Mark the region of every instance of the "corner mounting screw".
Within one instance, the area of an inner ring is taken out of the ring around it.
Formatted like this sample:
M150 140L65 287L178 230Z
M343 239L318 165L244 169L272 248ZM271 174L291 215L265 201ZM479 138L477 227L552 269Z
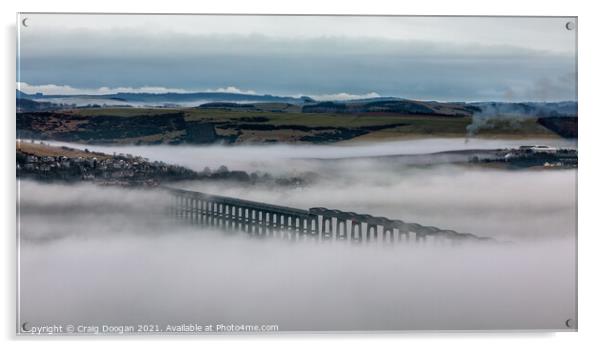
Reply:
M21 327L21 329L25 332L30 332L31 330L31 328L28 322L24 322Z

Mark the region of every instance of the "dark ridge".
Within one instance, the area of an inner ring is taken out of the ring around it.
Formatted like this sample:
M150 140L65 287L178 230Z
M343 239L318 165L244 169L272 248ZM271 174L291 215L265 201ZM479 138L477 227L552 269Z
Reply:
M16 102L17 112L24 112L45 111L49 111L61 109L64 105L61 105L49 102L38 102L30 99L22 98L16 98Z
M347 107L344 103L326 102L322 102L312 105L306 105L302 107L302 112L305 113L342 113L346 111Z
M391 124L367 126L355 127L351 128L339 127L317 126L291 125L256 124L223 124L216 127L222 129L247 130L258 130L262 131L285 130L293 130L309 132L319 130L341 130L356 129L370 131L375 131L393 127L404 126L409 125L406 123L395 123Z
M205 109L247 109L251 108L252 109L256 109L255 105L253 104L244 104L225 102L212 102L210 103L205 103L198 106L198 108Z
M541 117L536 120L539 124L556 133L562 137L567 138L578 138L578 117Z
M240 121L247 122L268 122L270 119L266 117L258 116L254 116L256 117L243 117L239 118Z
M400 113L423 114L435 114L434 110L425 106L421 104L407 101L378 101L376 102L371 102L364 105L362 109L368 112L389 112Z
M449 103L427 102L404 100L378 100L376 101L365 101L359 102L355 101L345 102L321 102L316 104L306 105L302 107L302 112L307 113L332 113L355 114L372 114L376 113L389 114L426 115L453 117L471 116L479 107L469 107L462 103Z

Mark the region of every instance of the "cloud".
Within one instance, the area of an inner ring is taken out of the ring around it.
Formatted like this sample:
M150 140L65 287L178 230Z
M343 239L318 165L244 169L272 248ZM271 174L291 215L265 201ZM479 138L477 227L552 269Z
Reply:
M156 191L102 186L45 184L22 180L20 187L20 281L21 318L33 325L52 324L154 324L207 323L278 324L281 331L351 330L556 329L575 316L575 252L576 200L575 171L504 171L430 166L415 170L401 169L390 159L325 161L312 167L321 173L320 180L304 188L251 186L240 183L190 182L189 186L200 191L301 208L323 206L397 218L516 241L511 246L467 245L451 249L441 246L406 244L353 246L341 241L319 244L312 242L248 238L245 233L223 234L189 223L179 224L164 215L167 197ZM269 172L297 164L286 159L299 148L270 146L265 147L189 147L197 164L206 163L205 158L229 152L250 164L278 154L282 159L262 168ZM176 148L154 146L156 152L164 151L174 161L190 160ZM248 149L256 149L258 156L248 156ZM529 242L520 237L539 236ZM319 155L323 147L311 147ZM398 144L392 149L407 150Z
M78 94L82 91L67 85L59 85L51 84L39 85L35 86L24 82L17 82L17 88L22 92L29 94L41 93L46 94Z
M319 99L346 99L344 94L361 95L371 92L384 96L447 101L472 101L522 99L524 89L539 80L575 71L575 33L564 29L565 19L494 19L390 18L228 17L181 17L139 16L125 22L124 17L99 16L98 21L82 20L80 16L68 16L70 20L61 20L55 15L31 20L32 26L21 35L18 65L21 80L37 85L52 84L87 88L129 86L134 88L159 86L172 87L189 91L236 91L230 87L279 95L313 94ZM542 81L534 95L551 100L574 99L575 87L549 93L549 83ZM149 25L146 21L157 21L156 25ZM345 30L331 23L341 24Z
M200 191L293 207L305 208L322 206L403 219L480 235L512 240L542 236L565 236L574 231L574 219L575 175L571 171L525 172L507 173L503 171L476 170L467 172L455 166L444 166L413 171L409 167L427 163L430 157L416 156L453 150L514 148L525 144L525 140L497 140L474 139L467 145L462 137L451 139L431 139L373 143L363 143L359 145L290 145L276 144L232 147L219 145L203 148L192 146L136 146L85 145L89 150L107 153L136 154L150 159L184 166L201 172L205 166L215 169L224 164L228 169L262 173L268 172L276 176L295 176L308 171L321 175L311 185L300 189L292 188L248 187L244 184L225 183L221 185L206 183L191 184L192 188ZM574 148L575 144L568 141L533 139L526 144L541 144L561 148ZM436 158L441 162L465 160L467 155L458 155L460 159L448 155ZM57 146L82 147L75 144L53 142ZM404 157L391 156L401 154L412 155ZM552 185L555 189L550 191L547 185Z
M42 93L46 95L102 95L120 93L152 93L156 94L169 93L187 93L200 92L229 93L253 95L260 95L255 90L249 89L242 89L235 86L229 86L221 88L209 89L199 89L193 90L189 89L171 88L156 86L126 87L119 87L113 88L109 87L89 88L79 88L68 85L58 85L54 84L34 85L24 82L17 82L17 88L24 93L31 94ZM375 92L371 92L363 94L355 94L343 92L339 93L316 95L308 95L315 100L349 100L381 97L381 95ZM307 94L299 94L295 97L305 96Z
M536 78L532 81L522 82L514 82L514 86L507 86L503 91L504 100L509 101L519 101L523 100L544 101L573 100L577 100L576 89L577 75L576 70L555 76L544 76Z
M46 95L102 95L120 93L151 93L155 94L170 93L212 92L251 94L258 94L253 90L245 90L232 86L222 88L198 90L192 90L177 88L171 88L159 86L124 87L116 87L114 88L105 86L97 88L80 88L67 85L46 84L42 85L34 85L24 82L17 82L17 88L24 93L31 94L42 93Z
M76 95L83 94L98 95L118 93L165 93L172 92L183 93L188 91L183 89L162 87L158 86L124 87L119 87L113 88L104 86L97 88L80 88L67 85L46 84L40 85L34 85L23 82L17 82L17 88L21 91L28 94L42 93L46 95Z
M233 86L229 86L225 88L209 89L202 91L203 92L211 92L228 93L249 94L253 95L257 95L258 94L256 91L252 90L244 90Z
M342 92L342 93L329 94L313 95L308 96L314 99L321 101L333 101L352 100L356 99L377 98L382 96L375 92L371 92L364 94L354 94Z
M276 16L176 15L145 16L131 15L28 14L30 26L21 32L22 39L44 36L56 39L72 32L84 37L101 33L107 34L118 40L128 35L153 38L165 34L176 37L229 36L263 37L291 42L292 39L321 39L327 37L355 39L371 39L378 38L391 40L424 41L443 43L464 43L503 46L511 46L555 52L573 51L577 32L565 30L566 21L574 21L576 18L490 17L430 17L326 16ZM201 45L180 48L183 49L198 48L205 50L213 48ZM76 46L83 42L71 42L60 39L60 44L72 44ZM84 40L83 44L97 45L97 40ZM166 45L173 44L165 41Z

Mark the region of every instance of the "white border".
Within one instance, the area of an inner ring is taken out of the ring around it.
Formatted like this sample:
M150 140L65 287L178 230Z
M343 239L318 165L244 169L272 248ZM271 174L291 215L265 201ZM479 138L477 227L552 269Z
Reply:
M602 244L597 223L599 203L596 194L600 193L601 169L600 143L602 128L600 108L600 65L602 61L599 42L601 31L602 13L593 2L562 1L528 2L524 0L509 0L493 2L464 0L444 1L424 0L398 3L375 0L365 1L349 0L345 1L309 0L290 2L268 0L192 2L174 0L166 1L141 1L107 0L91 2L59 0L47 1L22 0L2 3L2 63L4 82L1 86L3 134L1 141L3 165L0 171L3 197L0 221L4 223L2 282L0 292L4 304L0 324L0 330L5 344L18 346L41 345L53 347L80 347L82 338L61 339L57 338L14 338L16 312L15 233L16 216L15 205L16 196L14 150L15 128L15 80L16 12L86 12L219 13L381 14L420 15L534 15L579 16L579 108L580 112L579 161L579 332L550 334L542 333L513 333L467 334L463 333L413 334L364 334L252 336L215 337L103 338L85 342L86 346L98 347L107 345L128 346L135 340L148 347L163 347L170 342L190 346L206 345L219 346L237 344L253 347L305 347L309 345L360 347L371 345L420 347L461 346L467 348L543 347L548 348L600 347L600 299L602 295L599 267Z

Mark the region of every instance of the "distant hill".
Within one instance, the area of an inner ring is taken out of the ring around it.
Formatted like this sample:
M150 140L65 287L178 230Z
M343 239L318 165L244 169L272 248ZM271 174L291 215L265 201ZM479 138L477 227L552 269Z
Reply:
M461 103L450 103L428 102L399 99L380 99L378 100L371 100L340 102L322 102L314 104L304 105L302 109L303 113L326 113L363 114L382 115L391 114L420 115L428 115L458 117L470 116L480 109Z
M16 98L16 106L17 112L24 112L45 111L49 111L62 109L64 106L53 103L47 102L38 102L30 99L22 98Z
M285 97L269 95L260 95L236 93L206 92L196 92L194 93L122 93L98 95L36 95L35 99L70 99L68 100L79 99L83 100L94 99L113 100L122 102L135 103L139 103L151 105L157 104L161 105L167 103L177 104L186 103L195 103L199 104L213 102L228 102L251 103L283 103L302 104L308 100L307 96L298 98L292 97ZM26 95L28 98L33 96Z
M538 123L565 138L578 138L578 118L574 117L545 117L543 118L538 118L537 121Z
M29 95L23 92L18 89L16 89L16 98L28 98L32 96L30 95Z
M207 109L269 110L291 112L381 115L393 114L446 116L450 117L481 116L495 116L499 115L519 117L570 117L577 116L577 102L572 101L560 102L497 102L493 101L479 102L445 102L412 100L393 97L381 97L355 100L333 101L318 101L306 96L298 97L217 92L167 93L121 93L98 95L61 95L27 94L17 89L17 98L38 102L49 102L59 105L64 104L79 107L121 107L125 106L144 107L164 107L168 108L189 107L197 107Z

